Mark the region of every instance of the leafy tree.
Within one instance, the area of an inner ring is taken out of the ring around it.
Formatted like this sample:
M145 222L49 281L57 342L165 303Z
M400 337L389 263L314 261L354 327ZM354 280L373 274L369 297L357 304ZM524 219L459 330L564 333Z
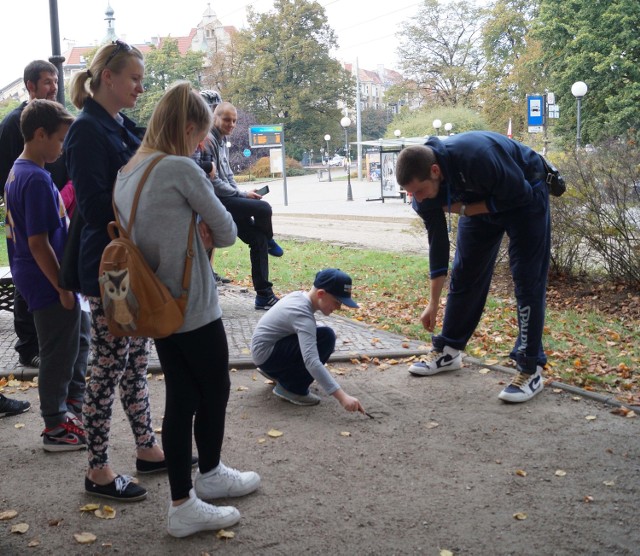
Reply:
M361 111L361 131L363 140L374 140L383 137L388 126L392 118L389 112L383 109L366 109Z
M482 112L490 128L503 133L507 128L507 123L511 118L514 137L521 140L525 138L527 127L527 117L526 94L544 92L545 88L541 81L544 77L540 62L541 44L529 35L529 30L537 14L537 3L529 0L497 0L490 10L483 29L483 48L487 63L478 91L482 101Z
M475 90L485 64L481 46L484 11L469 1L461 0L446 3L435 0L425 0L416 17L402 24L402 30L398 35L400 42L398 55L401 60L405 78L413 80L417 83L421 94L427 102L453 106L462 105L472 106L476 104Z
M337 107L339 100L347 104L353 96L354 84L352 79L328 53L337 46L334 32L329 26L324 8L317 1L301 0L275 0L273 11L260 14L248 7L248 29L239 33L237 62L240 66L232 73L226 94L234 103L255 115L260 123L283 123L289 154L300 159L303 152L321 145L324 134L328 133L337 137L342 132L339 123L341 115Z
M0 122L5 117L12 111L20 105L20 101L12 99L7 99L0 102Z
M553 0L541 0L539 14L534 31L536 36L544 46L542 53L542 61L548 69L550 80L554 83L562 114L558 128L568 139L575 136L576 120L576 100L571 94L571 85L577 81L584 81L590 88L582 103L584 116L581 128L583 143L596 142L608 136L626 136L627 132L637 133L640 128L640 24L640 4L635 0L611 0L607 1L575 0L560 2Z
M412 111L404 111L397 115L388 127L385 137L393 137L394 129L400 129L403 137L425 137L436 134L433 124L434 120L439 119L442 123L439 133L443 135L446 133L444 129L445 122L453 124L452 133L460 133L466 131L487 129L487 124L477 112L471 109L463 107L431 107Z
M224 100L227 100L228 94L228 83L242 68L239 58L239 53L238 44L239 38L237 34L233 32L229 44L223 49L211 54L207 61L202 73L202 89L214 89L220 92ZM233 99L229 98L232 103Z
M152 47L150 52L145 55L145 75L144 79L145 93L139 97L136 107L127 112L140 126L146 125L156 104L167 88L177 80L188 80L196 87L200 87L199 82L204 60L204 53L189 50L183 57L179 51L177 41L173 39L164 39L160 48Z

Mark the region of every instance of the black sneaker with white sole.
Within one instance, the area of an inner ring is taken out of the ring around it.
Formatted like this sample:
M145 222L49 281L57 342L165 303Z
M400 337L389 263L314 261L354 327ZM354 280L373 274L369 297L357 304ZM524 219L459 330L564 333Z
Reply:
M27 401L19 401L14 399L8 398L2 394L0 394L0 418L5 417L18 415L26 412L30 410L31 404Z
M456 370L462 368L462 351L446 346L442 351L433 349L424 360L419 361L415 363L409 368L409 372L413 375L418 376L431 376L442 372Z
M117 475L115 479L106 485L98 485L85 476L85 491L90 494L101 497L126 502L139 501L145 499L147 495L147 491L136 483L133 477L125 475Z

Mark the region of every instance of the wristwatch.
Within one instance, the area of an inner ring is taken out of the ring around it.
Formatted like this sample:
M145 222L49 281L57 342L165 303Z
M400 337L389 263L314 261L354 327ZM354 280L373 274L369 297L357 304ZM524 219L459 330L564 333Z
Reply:
M466 211L467 205L463 203L461 206L460 210L459 215L463 217L466 216Z

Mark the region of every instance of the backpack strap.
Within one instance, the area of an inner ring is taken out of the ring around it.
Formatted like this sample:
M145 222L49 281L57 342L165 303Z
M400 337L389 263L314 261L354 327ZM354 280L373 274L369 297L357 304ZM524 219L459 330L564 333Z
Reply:
M118 211L115 202L115 188L112 196L112 204L119 235L129 237L132 229L141 192L151 172L160 161L168 155L166 153L162 153L149 163L139 182L133 201L127 229L122 226L118 216ZM186 299L191 279L192 266L194 255L193 245L195 229L196 214L193 210L189 231L182 284L182 293L181 297Z

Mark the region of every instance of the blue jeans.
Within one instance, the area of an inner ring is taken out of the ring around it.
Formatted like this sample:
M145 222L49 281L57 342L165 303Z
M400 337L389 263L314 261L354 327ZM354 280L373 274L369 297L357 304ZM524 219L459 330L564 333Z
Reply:
M443 324L442 333L432 338L433 346L440 351L445 346L463 350L478 324L482 315L500 245L505 233L509 236L509 254L510 268L515 287L519 333L510 357L515 360L520 370L533 374L537 365L544 366L547 360L542 343L546 304L546 288L550 257L550 218L548 189L543 182L533 189L533 199L528 205L500 213L461 218L458 225L457 244Z
M314 379L307 370L303 359L297 335L293 334L285 337L277 341L271 354L265 363L261 364L260 368L279 382L286 390L301 395L308 395L309 387ZM319 357L322 363L325 364L335 349L336 336L334 330L328 327L321 326L317 328L316 334Z

